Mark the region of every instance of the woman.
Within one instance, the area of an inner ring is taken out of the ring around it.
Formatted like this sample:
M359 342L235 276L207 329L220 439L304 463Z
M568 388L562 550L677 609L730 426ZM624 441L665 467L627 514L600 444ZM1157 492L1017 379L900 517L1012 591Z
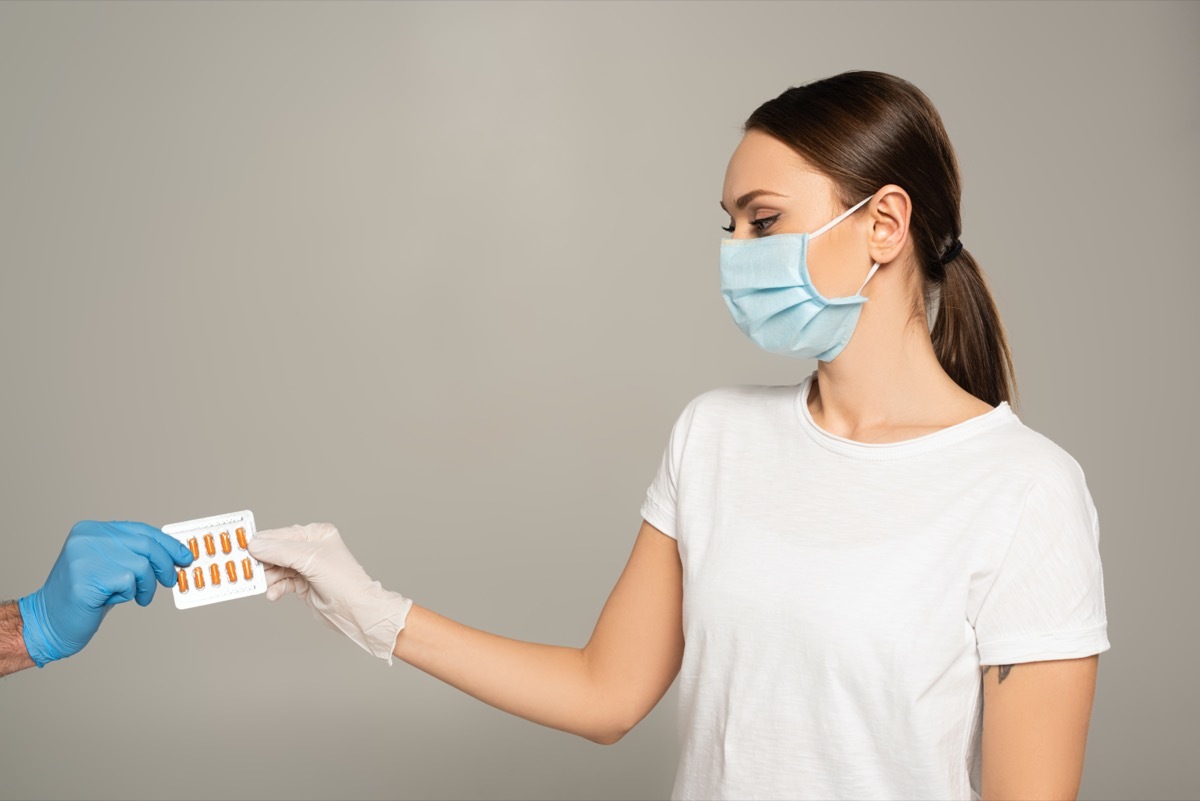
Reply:
M583 649L515 641L460 625L370 581L332 526L321 524L261 532L251 551L271 567L269 598L294 591L361 646L390 663L393 655L501 710L602 743L615 743L651 710L678 675L681 756L672 798L1075 798L1082 770L1099 654L1109 648L1096 514L1079 465L1061 448L1022 424L1009 405L1013 371L1001 322L978 266L960 241L960 188L956 160L938 113L917 87L887 74L853 71L789 90L754 111L727 169L721 204L731 218L720 253L721 291L739 328L766 350L819 361L813 374L792 386L741 386L704 392L682 410L641 509L644 520L631 556Z

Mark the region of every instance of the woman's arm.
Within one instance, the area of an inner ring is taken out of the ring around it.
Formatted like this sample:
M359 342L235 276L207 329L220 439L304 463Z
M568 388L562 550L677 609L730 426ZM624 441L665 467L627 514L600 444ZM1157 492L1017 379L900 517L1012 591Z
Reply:
M582 649L518 641L471 628L415 605L396 641L395 656L490 705L533 722L572 733L602 744L615 743L656 705L677 675L682 657L682 573L676 542L643 521L630 557L604 607L589 642Z
M385 635L393 655L492 706L531 721L605 744L615 743L653 708L677 675L682 660L682 569L675 540L643 521L629 560L603 609L589 642L582 648L524 642L472 628L413 604L404 618L405 599L374 584L351 557L334 528L322 524L260 533L251 542L251 553L269 564L270 598L294 590L354 638L358 630L380 632L378 610L398 610L387 614L394 622L390 634L360 637L361 645L381 657L374 641ZM373 610L356 617L355 608Z
M985 668L982 747L982 797L984 801L1034 799L1076 799L1084 764L1087 737L1095 692L1099 654L1082 658L1033 662Z

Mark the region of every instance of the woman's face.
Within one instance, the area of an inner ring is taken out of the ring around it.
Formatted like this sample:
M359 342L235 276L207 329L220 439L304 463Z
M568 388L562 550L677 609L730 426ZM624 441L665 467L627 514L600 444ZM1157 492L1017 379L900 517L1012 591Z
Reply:
M733 239L757 238L782 233L812 233L846 210L835 196L833 183L784 143L761 131L751 130L745 134L732 156L725 175L721 206L730 215ZM810 276L817 290L828 298L855 294L873 264L867 248L870 225L869 204L810 242L807 259Z

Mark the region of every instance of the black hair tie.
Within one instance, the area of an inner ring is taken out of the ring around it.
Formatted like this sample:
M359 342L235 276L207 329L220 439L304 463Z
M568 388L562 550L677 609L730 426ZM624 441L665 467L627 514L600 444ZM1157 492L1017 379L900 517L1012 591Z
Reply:
M956 239L954 242L944 255L939 260L941 264L945 265L957 258L963 250L963 244L960 239Z

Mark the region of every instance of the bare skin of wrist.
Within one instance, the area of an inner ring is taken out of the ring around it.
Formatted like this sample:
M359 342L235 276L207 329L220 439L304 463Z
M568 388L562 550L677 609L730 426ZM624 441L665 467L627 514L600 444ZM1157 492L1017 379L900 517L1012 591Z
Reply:
M13 602L0 603L0 677L35 665L29 655L23 637L23 623L17 603Z

